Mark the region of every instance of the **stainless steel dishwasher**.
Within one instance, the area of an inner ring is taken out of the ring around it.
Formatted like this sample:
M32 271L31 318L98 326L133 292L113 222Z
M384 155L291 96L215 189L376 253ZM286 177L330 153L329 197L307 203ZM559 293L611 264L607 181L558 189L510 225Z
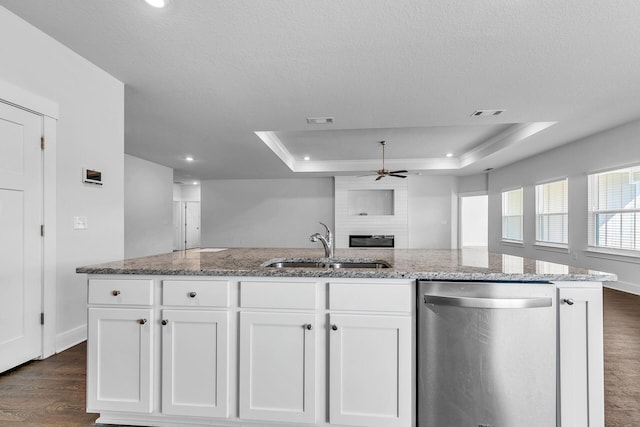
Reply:
M418 427L550 427L556 425L556 331L555 286L547 283L451 282L418 281Z

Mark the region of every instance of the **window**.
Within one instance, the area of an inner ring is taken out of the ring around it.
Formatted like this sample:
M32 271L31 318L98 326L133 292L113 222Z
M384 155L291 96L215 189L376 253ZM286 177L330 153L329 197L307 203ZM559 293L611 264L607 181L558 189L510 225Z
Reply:
M629 168L621 169L607 172L589 175L589 244L596 247L625 250L640 251L640 165Z
M568 179L542 184L536 186L536 240L540 243L544 243L564 245L568 245Z
M523 241L523 188L509 191L502 192L502 238L506 240L519 241Z

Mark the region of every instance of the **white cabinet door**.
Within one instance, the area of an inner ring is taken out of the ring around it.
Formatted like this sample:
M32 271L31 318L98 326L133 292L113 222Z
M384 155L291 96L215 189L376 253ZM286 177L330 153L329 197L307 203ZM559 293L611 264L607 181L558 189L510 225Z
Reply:
M246 419L303 423L314 423L316 418L316 329L315 314L285 313L241 312L240 320L240 417Z
M584 427L602 427L604 423L604 400L602 316L602 290L598 288L567 288L558 288L559 306L559 318L558 322L559 334L559 421L558 426L567 427L577 426Z
M228 417L228 399L229 389L228 354L229 350L228 339L228 312L219 311L163 310L162 319L162 412L166 414L211 417Z
M411 318L394 316L340 315L330 315L330 347L329 384L330 424L376 427L399 427L410 426L412 421L411 412L412 399L411 392Z
M126 412L144 412L149 413L153 410L151 397L153 364L152 363L152 346L153 326L151 309L112 308L88 308L88 345L87 412L111 411Z

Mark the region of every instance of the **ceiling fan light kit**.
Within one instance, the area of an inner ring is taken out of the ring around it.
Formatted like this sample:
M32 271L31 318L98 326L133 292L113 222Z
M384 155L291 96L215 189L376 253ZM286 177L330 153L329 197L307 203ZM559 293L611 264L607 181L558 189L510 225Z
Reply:
M402 170L390 171L386 169L384 164L385 158L385 149L386 141L379 141L382 147L382 168L374 172L378 175L374 180L378 181L387 176L390 176L398 178L407 178L407 176L402 174L408 173L408 170Z

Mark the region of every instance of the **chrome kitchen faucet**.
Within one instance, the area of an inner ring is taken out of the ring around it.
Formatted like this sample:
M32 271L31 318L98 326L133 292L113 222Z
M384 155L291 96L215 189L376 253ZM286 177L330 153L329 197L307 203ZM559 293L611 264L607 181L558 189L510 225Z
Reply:
M316 233L310 236L310 241L315 242L319 241L323 244L325 251L325 258L334 258L333 236L332 232L326 224L319 222L326 230L325 236L321 235L320 233Z

